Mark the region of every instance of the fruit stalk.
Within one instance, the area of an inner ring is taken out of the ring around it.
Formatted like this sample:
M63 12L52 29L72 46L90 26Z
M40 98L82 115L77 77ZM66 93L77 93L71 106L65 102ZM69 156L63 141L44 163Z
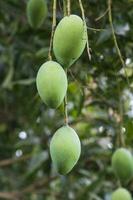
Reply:
M68 117L67 104L67 91L64 99L64 118L65 116L64 120L66 125L68 125ZM67 75L67 69L65 71L66 73L66 77Z
M70 1L72 0L67 0L67 8L66 5L66 1L65 0L63 1L64 11L64 16L68 15L69 16L71 12L71 2ZM64 99L64 117L65 125L68 125L68 118L67 103L67 91ZM67 75L67 69L65 71L66 73L66 77Z
M82 16L84 22L84 26L87 27L86 21L85 18L85 13L83 5L82 0L79 0L79 5L81 10ZM86 37L87 35L87 51L89 59L90 60L91 60L90 47L89 46L88 33L87 33Z
M120 94L120 86L118 82L118 86L119 100L119 109L120 117L119 130L118 129L119 133L118 131L119 146L121 146L125 147L125 139L123 133L123 128L122 130L123 124L123 105L122 100Z
M67 15L70 16L71 10L71 0L67 0Z
M117 40L115 33L114 26L113 27L112 11L112 0L108 0L108 16L111 29L113 39L115 47L121 63L122 65L122 67L125 71L125 64L123 59L122 56L121 52L118 45ZM123 117L123 112L122 103L120 95L120 86L118 82L119 101L120 108L119 106L120 114L120 119L121 117L120 121L119 126L120 127L118 131L118 138L119 146L125 146L125 143L122 131ZM130 89L129 82L126 72L125 73L126 77L128 86L129 86L129 90Z
M63 0L63 8L64 18L67 14L67 9L66 4L66 0Z
M53 14L52 27L51 35L50 42L49 50L48 55L48 59L51 60L52 60L52 48L54 33L56 25L56 14L57 0L53 0Z
M126 65L123 59L120 49L118 45L117 39L115 34L114 25L113 27L112 12L112 0L108 0L108 10L109 12L108 13L109 21L112 33L114 44L119 58L123 69L126 77L127 84L129 88L129 90L133 91L132 90L130 86L130 84L126 70Z

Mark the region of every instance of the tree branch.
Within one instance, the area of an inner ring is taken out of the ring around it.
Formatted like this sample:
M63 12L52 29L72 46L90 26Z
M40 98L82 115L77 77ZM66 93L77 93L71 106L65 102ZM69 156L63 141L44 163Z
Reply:
M9 159L1 160L0 163L0 167L5 167L9 165L11 165L15 163L21 162L29 159L30 157L31 159L31 154L26 155L19 157L21 158Z
M115 46L117 52L121 63L122 65L122 67L124 71L126 78L128 86L130 89L130 85L128 77L126 70L126 66L121 53L120 49L118 45L117 39L115 34L114 25L113 27L112 12L112 7L111 9L112 4L112 0L108 0L108 10L109 12L108 13L110 25L112 33L113 39Z
M23 189L18 190L20 191L6 192L0 192L0 198L11 200L17 200L24 199L24 195L30 193L37 193L37 190L40 189L44 188L44 186L46 186L50 182L56 179L58 177L56 176L52 177L49 177L46 181L45 177L42 178L30 185Z

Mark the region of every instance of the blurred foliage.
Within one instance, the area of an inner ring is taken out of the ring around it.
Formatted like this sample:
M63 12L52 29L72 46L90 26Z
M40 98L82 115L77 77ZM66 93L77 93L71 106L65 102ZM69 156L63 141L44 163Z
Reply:
M126 137L126 146L131 149L133 142L133 95L129 88L118 56L114 45L107 13L100 20L96 19L103 14L107 9L107 1L101 0L83 0L88 28L89 41L92 52L92 60L89 61L86 50L82 56L69 70L68 74L69 78L68 101L69 123L76 130L80 137L82 144L82 154L78 163L71 173L64 177L59 175L54 171L49 154L49 141L56 129L63 125L64 122L63 105L57 110L50 109L43 104L37 93L35 82L36 74L41 64L47 60L51 29L52 17L52 1L47 0L49 13L43 25L37 30L32 30L27 22L26 13L26 6L27 0L0 0L0 161L0 199L48 200L54 200L58 199L65 200L110 200L110 195L113 190L118 187L118 182L110 166L112 153L116 147L116 142L117 134L122 127L123 133ZM112 10L113 20L116 35L126 66L127 73L131 87L133 87L133 0L123 0L119 1L113 0ZM72 0L72 13L82 15L77 1ZM57 22L63 17L62 4L62 0L58 0ZM127 188L133 192L133 182L130 182ZM122 124L118 123L122 117Z

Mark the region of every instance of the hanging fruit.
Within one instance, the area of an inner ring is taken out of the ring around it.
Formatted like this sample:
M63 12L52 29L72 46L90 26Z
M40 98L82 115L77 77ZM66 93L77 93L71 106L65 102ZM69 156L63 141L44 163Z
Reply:
M67 81L67 77L65 72L61 66L56 62L52 61L48 61L41 66L38 72L36 80L37 88L39 94L41 98L45 104L52 108L56 108L60 106L61 104L62 103L67 91L67 85L68 85Z
M120 188L116 190L112 193L112 196L111 200L132 200L131 193L130 195L129 191L123 188Z
M67 125L62 127L57 130L52 138L50 145L50 152L53 163L59 173L64 175L71 171L77 162L80 156L81 150L81 146L79 138L76 132L69 126Z
M80 57L84 50L86 45L87 39L87 30L86 25L80 17L76 15L72 15L68 16L65 16L59 23L55 31L53 42L53 48L55 56L58 62L65 68L69 67Z
M28 21L31 27L36 29L40 27L42 24L47 15L47 5L45 0L29 0L27 6L27 15Z
M120 149L117 149L113 155L112 160L112 166L114 170L114 171L119 179L123 182L127 182L131 180L133 177L133 158L131 154L127 149L123 148L118 148Z

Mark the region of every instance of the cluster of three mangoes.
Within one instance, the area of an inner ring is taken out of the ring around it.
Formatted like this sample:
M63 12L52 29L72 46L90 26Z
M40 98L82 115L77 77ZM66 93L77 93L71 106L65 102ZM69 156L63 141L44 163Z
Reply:
M36 80L38 93L43 101L46 105L52 108L57 108L61 105L66 94L68 85L67 76L64 69L70 67L81 55L85 47L87 38L86 31L86 25L80 17L76 15L71 15L63 18L58 25L55 31L53 42L53 49L57 62L52 61L48 61L43 64L40 68L38 72ZM50 145L50 152L53 162L59 173L64 174L68 173L71 170L78 160L80 155L81 147L80 141L78 136L74 130L70 126L66 125L56 131L56 132L52 138ZM29 0L27 6L27 13L28 21L31 27L35 29L39 28L42 24L47 14L47 5L45 0Z
M53 49L57 62L53 61L48 61L43 64L40 68L38 72L36 81L37 85L37 89L40 96L44 103L48 106L52 108L56 108L60 106L63 102L65 96L67 92L68 81L67 80L67 76L64 69L70 67L81 55L85 47L86 43L86 27L84 22L79 16L75 15L71 15L69 16L65 16L58 24L54 34L53 43ZM57 130L52 139L50 145L50 152L53 163L57 170L61 174L67 174L74 166L77 162L79 158L81 150L81 146L79 138L75 131L70 126L66 125Z

